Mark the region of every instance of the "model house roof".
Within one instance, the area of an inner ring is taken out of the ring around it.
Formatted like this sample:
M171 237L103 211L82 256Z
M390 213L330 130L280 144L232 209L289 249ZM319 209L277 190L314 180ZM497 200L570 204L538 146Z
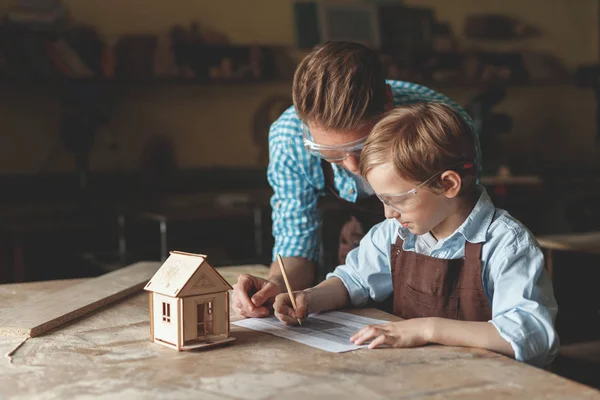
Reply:
M160 268L147 284L144 289L150 291L172 297L181 297L226 291L232 289L228 282L212 267L206 261L206 255L178 252L174 250Z

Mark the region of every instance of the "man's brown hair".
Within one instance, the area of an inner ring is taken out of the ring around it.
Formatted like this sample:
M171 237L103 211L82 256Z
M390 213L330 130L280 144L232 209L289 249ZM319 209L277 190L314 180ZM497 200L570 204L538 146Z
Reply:
M386 101L386 83L382 64L376 52L360 44L351 42L329 42L317 47L301 61L294 75L293 90L293 101L299 118L305 122L316 123L323 128L343 131L357 129L367 120L384 112Z
M376 124L369 136L361 153L360 171L363 178L373 167L392 161L396 172L402 179L418 183L424 182L437 173L452 169L459 173L462 179L461 194L471 191L475 185L476 170L475 159L475 141L473 131L456 110L446 104L434 103L416 103L397 107ZM427 185L430 189L439 190L443 188L439 179L435 179ZM470 168L464 168L465 164L470 164Z

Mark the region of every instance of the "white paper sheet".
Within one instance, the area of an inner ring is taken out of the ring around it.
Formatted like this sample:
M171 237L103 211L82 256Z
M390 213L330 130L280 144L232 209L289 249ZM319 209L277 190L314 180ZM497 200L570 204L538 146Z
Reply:
M364 317L347 313L333 311L325 313L311 315L304 321L302 326L286 326L275 317L246 319L232 322L232 324L281 337L323 350L330 352L340 353L366 347L366 345L357 346L350 342L350 337L365 325L387 323L388 321Z

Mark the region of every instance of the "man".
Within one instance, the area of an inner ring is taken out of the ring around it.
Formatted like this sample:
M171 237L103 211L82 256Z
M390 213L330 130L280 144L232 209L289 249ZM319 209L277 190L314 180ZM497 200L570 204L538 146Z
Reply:
M316 274L316 263L319 258L321 213L317 206L320 197L331 191L341 202L363 204L355 209L357 216L344 225L340 239L339 263L344 263L346 253L358 245L358 241L371 226L385 219L380 207L366 204L369 198L374 198L372 189L358 174L360 151L371 129L384 113L401 104L420 102L442 102L453 106L470 125L472 120L458 105L445 96L423 86L399 81L387 81L378 54L362 45L349 42L331 42L316 48L302 60L296 71L293 84L293 105L272 124L269 135L269 155L268 180L275 193L271 200L274 238L273 261L279 253L283 257L290 284L295 291L313 286ZM273 262L267 280L245 274L240 276L233 291L233 306L242 315L248 317L266 317L272 312L271 305L276 295L286 290L278 264Z

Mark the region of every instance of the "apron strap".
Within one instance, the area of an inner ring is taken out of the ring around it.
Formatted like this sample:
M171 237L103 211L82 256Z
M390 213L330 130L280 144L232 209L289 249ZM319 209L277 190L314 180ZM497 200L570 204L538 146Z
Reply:
M397 234L397 236L396 240L394 244L396 246L400 246L402 249L404 242L400 236L400 235Z
M323 172L325 185L325 189L331 192L337 197L339 197L339 194L335 188L334 173L333 169L330 163L323 159L321 159L321 167Z
M471 259L480 260L481 258L482 247L482 243L472 243L468 241L465 241L465 247L464 251L465 255L465 259Z
M481 260L482 249L483 243L472 243L467 240L465 242L465 258ZM492 221L495 219L496 211L494 208L494 212L492 216Z

